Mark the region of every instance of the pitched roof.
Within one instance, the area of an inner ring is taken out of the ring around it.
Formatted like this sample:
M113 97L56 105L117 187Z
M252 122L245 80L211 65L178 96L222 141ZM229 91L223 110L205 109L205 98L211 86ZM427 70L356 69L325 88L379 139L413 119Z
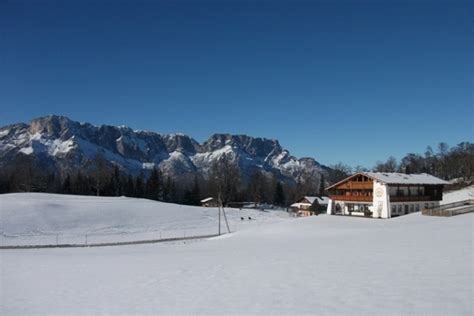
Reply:
M318 200L319 204L328 204L330 199L328 196L320 196L322 197L318 197Z
M357 175L364 175L374 180L382 182L386 184L416 184L441 185L448 184L448 182L434 176L425 173L419 174L405 174L399 173L377 172L359 172L348 177L330 186L325 189L330 189L352 178Z
M414 174L408 174L393 172L358 172L326 188L326 190L331 189L348 180L358 175L363 175L375 180L382 182L386 184L437 184L441 185L444 184L448 184L448 182L434 176L430 175L426 173Z
M314 202L317 198L316 196L305 196L304 198L310 202L312 205Z
M303 205L306 206L309 204L307 203L294 203L290 205L290 207L301 208Z
M425 173L419 174L410 174L394 173L372 172L365 172L364 174L374 179L382 182L388 184L428 184L439 185L448 184L448 182L434 176Z
M318 203L321 204L328 204L329 198L330 197L324 196L305 196L304 199L308 200L311 204L312 205L317 200Z

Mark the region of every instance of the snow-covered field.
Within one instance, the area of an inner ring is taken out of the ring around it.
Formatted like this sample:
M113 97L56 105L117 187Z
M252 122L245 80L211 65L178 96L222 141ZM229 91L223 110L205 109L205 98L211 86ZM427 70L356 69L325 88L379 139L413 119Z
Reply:
M474 186L470 186L459 190L443 193L443 200L439 203L442 204L446 204L453 203L461 201L469 200L470 199L474 199Z
M201 241L115 247L23 250L0 250L1 279L0 296L0 315L34 314L235 314L294 314L399 315L409 314L426 315L473 315L473 213L451 217L429 217L416 213L387 220L343 217L325 215L294 220L281 217L272 213L265 215L259 221L247 222L246 227L232 234ZM5 225L6 217L2 212L2 230L16 230ZM205 222L201 213L196 213L197 223ZM31 214L27 211L23 221L29 224ZM207 211L199 208L189 208L199 212ZM85 227L92 224L76 223Z
M56 244L56 237L59 244L70 243L84 243L87 235L87 243L114 242L156 239L200 235L216 234L218 230L218 208L204 208L165 203L144 199L129 198L81 196L34 193L0 194L0 245L33 245ZM231 231L238 231L266 223L291 219L285 211L275 211L243 210L228 208L226 212L230 225ZM222 231L226 230L223 216L221 219Z

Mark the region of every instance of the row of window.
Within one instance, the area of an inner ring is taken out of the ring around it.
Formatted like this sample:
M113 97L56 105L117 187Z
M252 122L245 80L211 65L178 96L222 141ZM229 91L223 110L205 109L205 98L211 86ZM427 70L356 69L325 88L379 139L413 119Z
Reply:
M397 205L392 205L391 208L391 213L397 215L407 214L420 211L420 204L401 204ZM436 203L424 203L424 208L434 207Z
M391 207L391 211L392 215L398 215L407 214L420 211L420 205L418 204L409 204L411 205L405 204L401 204L399 205L392 205Z
M356 196L367 196L371 197L372 195L372 190L351 190L353 191L347 190L337 190L336 193L336 195Z
M365 212L369 211L369 205L367 204L348 204L348 211L351 212Z

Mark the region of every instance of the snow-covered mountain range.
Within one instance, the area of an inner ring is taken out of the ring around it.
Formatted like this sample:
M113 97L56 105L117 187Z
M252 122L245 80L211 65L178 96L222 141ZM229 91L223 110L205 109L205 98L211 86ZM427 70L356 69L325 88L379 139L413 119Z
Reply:
M124 126L97 126L87 123L80 123L63 116L51 115L34 119L29 124L19 123L0 128L0 166L7 166L13 163L20 154L33 156L35 161L46 168L59 168L66 171L72 171L78 168L86 168L99 153L110 162L128 173L136 174L143 170L158 168L166 175L185 180L196 174L206 177L213 163L224 156L234 164L238 165L242 180L248 180L252 173L256 170L274 174L281 180L288 183L294 183L299 179L317 181L321 175L328 172L329 168L321 165L311 157L298 159L282 148L277 140L251 137L244 135L214 134L207 141L200 143L185 134L162 134L132 129Z

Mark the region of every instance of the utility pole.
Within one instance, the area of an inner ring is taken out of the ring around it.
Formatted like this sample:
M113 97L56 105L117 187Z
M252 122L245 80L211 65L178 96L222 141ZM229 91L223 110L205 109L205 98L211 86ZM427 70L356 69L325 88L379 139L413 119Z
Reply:
M221 235L221 209L222 203L220 195L220 192L218 195L219 204L218 209L218 235Z
M229 226L229 224L227 220L226 214L224 208L223 206L222 209L223 213L227 228L229 234L231 232Z
M220 194L219 195L219 211L221 207L222 209L222 210L226 224L226 225L228 232L229 234L230 232L230 230L228 222L226 215L225 210L223 206L222 200ZM219 236L220 234L220 210L219 212Z

